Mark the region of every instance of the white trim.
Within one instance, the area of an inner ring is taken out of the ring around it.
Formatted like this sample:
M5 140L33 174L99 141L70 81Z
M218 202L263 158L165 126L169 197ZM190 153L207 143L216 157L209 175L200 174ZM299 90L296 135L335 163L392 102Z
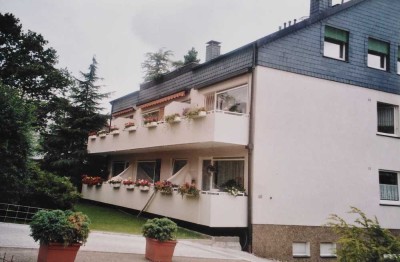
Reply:
M399 200L382 200L380 199L380 195L381 193L379 188L379 202L382 206L383 205L400 206L400 197ZM384 172L395 173L397 174L397 182L398 194L400 194L400 173L399 171L389 170L379 169L378 172L378 179L379 181L380 172ZM379 182L379 186L381 185Z
M293 257L310 257L310 242L293 242L292 245L292 249ZM304 249L304 252L300 252L300 249Z
M216 91L214 95L214 110L216 111L233 113L240 114L244 114L242 115L248 114L249 110L250 110L249 99L250 98L249 87L248 83L242 85L230 88L224 89L225 90ZM242 88L243 88L246 87L247 93L246 108L246 112L244 113L233 112L219 109L217 109L217 97L219 94L234 90Z

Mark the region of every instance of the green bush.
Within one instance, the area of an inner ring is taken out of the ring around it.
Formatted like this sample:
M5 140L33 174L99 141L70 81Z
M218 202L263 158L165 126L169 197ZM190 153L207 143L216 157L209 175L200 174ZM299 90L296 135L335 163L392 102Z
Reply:
M337 215L331 215L328 226L331 226L335 233L339 236L337 253L338 261L347 262L351 261L358 262L373 262L382 261L389 262L400 261L400 258L394 256L390 258L384 255L395 254L400 254L400 239L392 234L389 230L381 228L376 216L373 220L366 217L366 215L360 210L352 206L350 213L359 215L354 224L349 224L342 218Z
M82 244L86 242L89 234L89 227L90 221L87 216L80 212L73 212L69 210L65 211L59 210L55 210L49 211L41 210L34 215L30 224L31 231L31 235L35 241L39 241L40 244L61 243L67 246L71 244L78 243Z
M155 219L150 219L144 224L142 229L143 235L144 237L156 239L163 242L164 241L175 240L176 238L177 228L177 224L169 219L167 218L153 218Z

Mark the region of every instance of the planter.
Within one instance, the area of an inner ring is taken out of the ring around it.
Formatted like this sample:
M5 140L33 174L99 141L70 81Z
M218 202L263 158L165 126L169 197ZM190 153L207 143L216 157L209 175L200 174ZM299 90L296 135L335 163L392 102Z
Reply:
M148 187L150 186L140 186L140 190L143 192L148 192L150 188Z
M192 117L192 118L196 119L197 118L202 118L206 116L207 115L206 111L201 111L198 113L199 114Z
M186 197L191 198L195 198L199 197L199 195L189 194L185 194Z
M136 131L136 126L129 126L131 127L127 127L126 129L129 133L130 132Z
M172 195L172 192L168 191L161 191L163 190L160 191L162 195Z
M62 245L64 244L55 243L51 243L48 245L40 245L38 257L37 261L40 262L74 262L78 251L81 245L79 244L75 244L67 246Z
M90 138L88 139L95 140L97 136L96 135L92 135L88 137Z
M153 128L157 126L158 125L157 122L152 122L145 124L145 127L148 128Z
M133 190L135 186L136 185L130 184L132 185L125 185L126 189L129 190Z
M176 116L170 123L177 123L181 122L181 117L180 116Z
M119 130L113 130L115 131L111 131L111 134L114 135L112 136L119 135Z
M102 183L98 183L97 185L96 183L96 188L98 188L102 186Z
M121 185L120 183L115 183L117 184L112 184L113 188L115 189L119 189Z
M146 239L146 249L145 256L148 260L152 261L163 262L171 262L176 244L178 242L174 241L169 241L161 242L155 239L147 238Z
M101 138L105 138L106 136L106 134L99 134L100 139Z

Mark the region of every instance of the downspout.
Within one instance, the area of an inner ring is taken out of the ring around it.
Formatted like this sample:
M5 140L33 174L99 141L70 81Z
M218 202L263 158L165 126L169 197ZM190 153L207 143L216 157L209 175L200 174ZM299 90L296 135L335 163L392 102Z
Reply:
M115 104L111 103L112 107L111 108L111 112L109 122L109 128L108 132L110 132L111 128L112 121L112 117L114 105Z
M254 137L253 133L254 127L254 112L255 107L254 102L254 92L255 94L254 85L255 77L254 77L257 60L257 44L256 41L253 45L253 55L251 73L251 84L250 103L249 126L249 140L247 148L248 150L248 210L247 214L248 226L248 247L247 251L252 254L252 234L253 230L252 225L252 219L253 187L252 171L253 169L253 159Z

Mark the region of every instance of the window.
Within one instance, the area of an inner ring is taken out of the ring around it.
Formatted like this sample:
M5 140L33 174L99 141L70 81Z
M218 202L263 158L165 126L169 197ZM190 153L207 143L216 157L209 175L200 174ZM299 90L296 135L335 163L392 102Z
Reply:
M397 73L400 74L400 46L398 47L397 62Z
M163 118L163 113L162 111L164 110L155 110L157 111L153 111L147 112L142 114L142 120L144 124L145 119L152 119L156 122Z
M368 40L368 66L372 68L388 71L389 69L389 60L390 48L389 43L370 38Z
M382 203L391 204L395 204L399 205L399 173L390 171L379 171L380 198L381 202Z
M202 186L202 190L207 191L213 189L219 189L221 190L228 186L236 186L244 188L244 159L230 159L225 159L203 160L203 169Z
M320 257L336 257L336 243L320 243Z
M112 176L116 176L123 172L129 165L129 163L124 161L114 161L112 164Z
M175 159L173 160L172 175L174 175L178 172L187 164L187 160L177 159Z
M398 117L398 107L394 105L378 102L377 105L377 128L379 133L391 134L394 135L397 133L398 127L397 119Z
M325 26L324 49L324 56L340 60L347 61L348 59L348 51L349 33L345 31L328 26Z
M136 179L145 179L151 182L152 183L159 181L160 181L160 172L161 160L154 160L150 161L138 161L137 166L137 174Z
M239 87L220 92L216 93L216 110L220 110L224 111L240 113L245 113L247 112L248 90L247 86L243 86Z
M310 255L310 243L308 242L293 242L292 247L293 253L293 257L309 257Z

